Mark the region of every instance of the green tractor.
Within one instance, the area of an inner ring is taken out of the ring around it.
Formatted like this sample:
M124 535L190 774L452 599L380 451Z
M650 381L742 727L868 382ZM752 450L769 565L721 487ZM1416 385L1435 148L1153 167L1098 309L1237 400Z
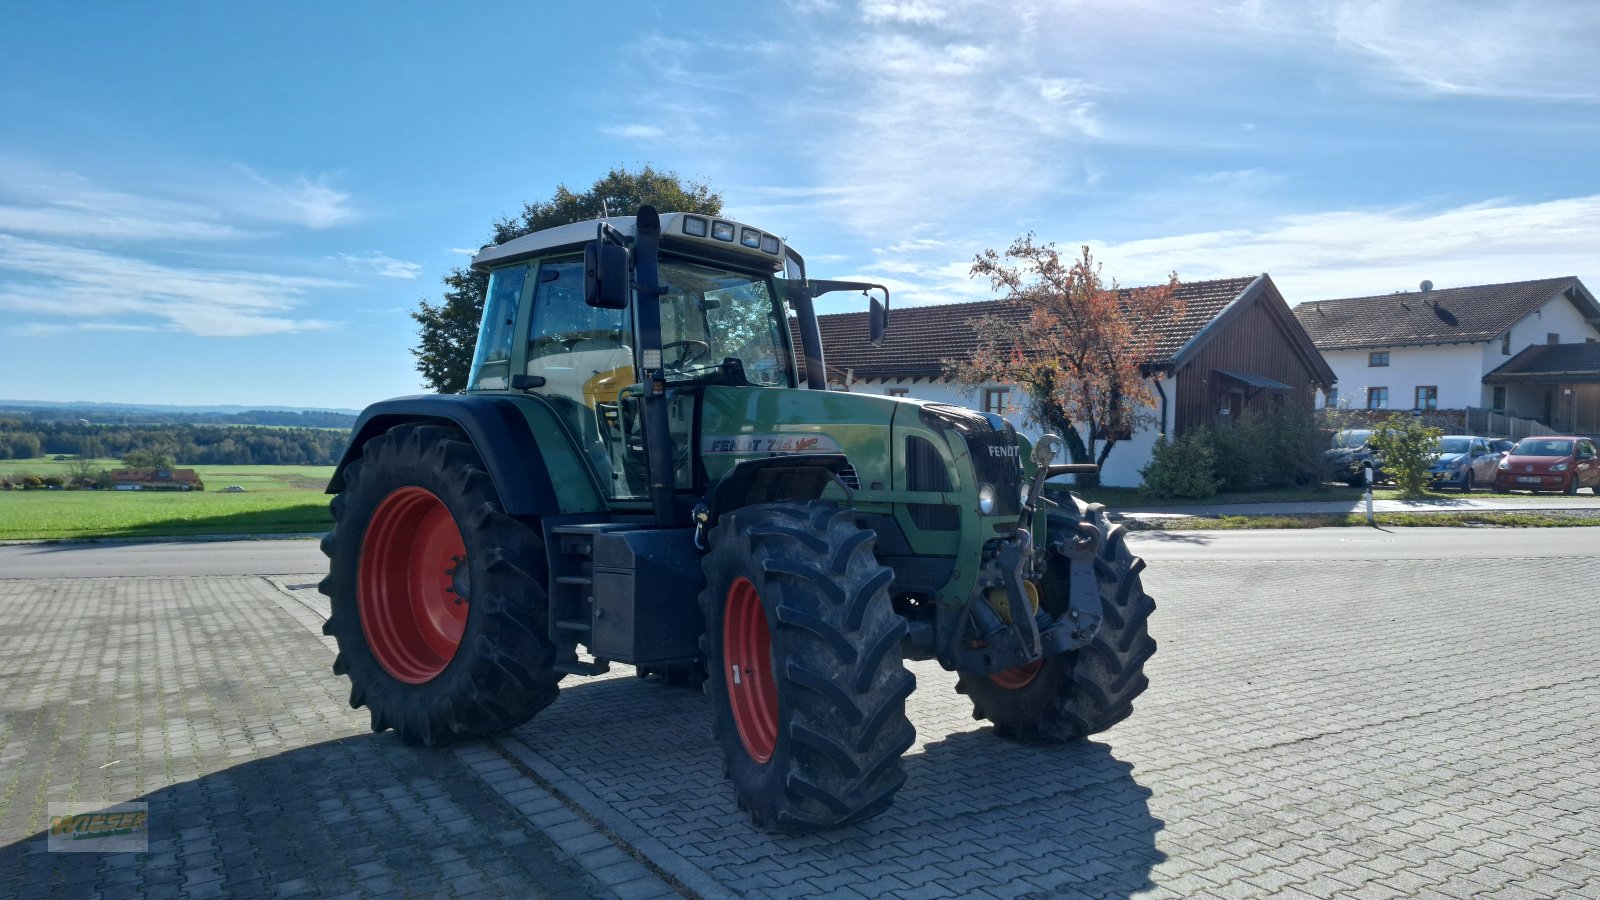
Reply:
M784 831L836 827L884 812L905 779L900 758L915 740L904 706L916 683L904 660L937 660L1001 736L1061 743L1106 729L1129 715L1155 644L1145 628L1154 605L1139 583L1142 568L1100 506L1042 490L1046 477L1083 468L1051 464L1059 439L1046 434L1034 448L1002 418L949 405L828 390L814 299L827 291L858 290L870 297L870 340L879 344L888 325L888 290L878 285L807 279L802 258L775 235L734 221L643 207L636 216L555 227L480 250L472 264L490 279L467 392L391 399L365 409L330 485L334 527L324 540L332 614L324 629L340 645L333 671L350 677L352 707L368 706L374 730L395 729L405 741L430 745L494 734L524 723L555 700L564 676L602 674L615 662L674 680L703 681L735 799L759 827Z

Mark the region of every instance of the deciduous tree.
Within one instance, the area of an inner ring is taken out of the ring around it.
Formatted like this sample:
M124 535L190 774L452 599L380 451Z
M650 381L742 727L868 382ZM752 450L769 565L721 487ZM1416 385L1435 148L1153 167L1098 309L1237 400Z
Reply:
M661 211L721 214L722 196L703 183L683 180L674 172L657 170L647 165L635 172L616 166L584 192L574 192L562 183L549 200L525 204L520 214L493 222L488 244L497 244L549 227L597 218L606 213L616 216L632 215L641 204L650 203ZM412 352L426 385L442 393L458 392L466 388L488 279L487 275L461 266L443 277L446 290L437 305L423 298L411 316L419 325L419 344Z
M1053 244L1039 244L1032 233L1017 239L1002 255L991 248L976 258L971 275L986 277L1004 301L1022 304L1028 313L1020 325L1014 317L989 316L974 323L979 343L969 359L946 361L946 374L959 383L973 386L994 382L1015 384L1025 392L1027 417L1064 437L1073 461L1103 463L1119 440L1154 421L1154 399L1140 365L1153 359L1159 326L1182 315L1184 302L1174 294L1179 283L1175 273L1161 286L1122 290L1114 279L1108 284L1087 246L1077 257L1063 259ZM1097 479L1080 477L1079 484L1096 484Z

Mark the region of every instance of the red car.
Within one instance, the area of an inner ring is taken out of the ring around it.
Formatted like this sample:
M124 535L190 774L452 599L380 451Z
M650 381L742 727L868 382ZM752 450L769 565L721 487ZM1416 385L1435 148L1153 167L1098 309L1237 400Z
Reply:
M1585 487L1600 496L1600 455L1593 441L1586 438L1567 436L1526 437L1499 463L1494 482L1494 491L1503 493L1509 490L1560 491L1570 495Z

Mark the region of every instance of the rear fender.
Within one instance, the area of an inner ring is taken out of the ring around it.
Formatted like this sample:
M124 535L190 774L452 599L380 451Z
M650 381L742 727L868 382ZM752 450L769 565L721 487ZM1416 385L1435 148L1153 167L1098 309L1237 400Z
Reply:
M510 398L461 394L437 394L402 397L369 405L355 424L351 439L329 483L326 493L337 494L344 490L344 473L350 462L360 458L366 441L399 425L413 423L453 425L465 432L481 455L498 492L505 512L514 516L546 516L560 512L557 495L535 439L523 413Z

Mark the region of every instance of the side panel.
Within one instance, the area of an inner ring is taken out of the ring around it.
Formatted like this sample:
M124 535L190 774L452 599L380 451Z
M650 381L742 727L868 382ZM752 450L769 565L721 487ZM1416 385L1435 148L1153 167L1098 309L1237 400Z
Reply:
M482 455L508 514L536 516L605 510L605 505L594 485L592 474L575 452L570 438L552 413L539 400L501 395L435 394L397 398L373 404L362 413L327 490L330 494L343 491L345 466L359 457L367 440L398 425L414 422L452 424L464 430Z

